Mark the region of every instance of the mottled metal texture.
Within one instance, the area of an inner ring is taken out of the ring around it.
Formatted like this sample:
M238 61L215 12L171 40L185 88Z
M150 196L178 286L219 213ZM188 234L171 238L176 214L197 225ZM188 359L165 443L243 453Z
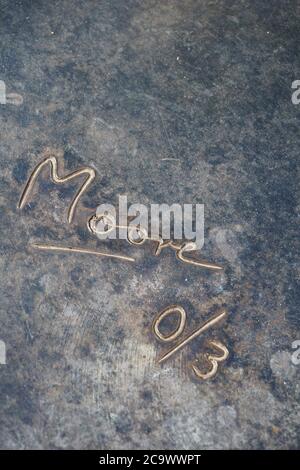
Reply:
M6 82L7 92L23 95L23 105L0 105L1 225L0 339L7 344L7 365L0 365L1 448L194 449L299 448L299 367L291 363L292 341L299 339L299 229L296 225L299 209L297 170L299 150L300 107L291 103L291 82L299 77L299 5L298 1L163 0L107 0L19 1L1 0L0 79ZM166 250L155 259L151 244L136 249L123 242L97 242L85 229L85 221L100 202L116 203L118 195L127 195L129 203L205 203L205 258L225 265L224 273L211 273L177 262L173 252ZM54 186L44 172L29 206L20 213L16 208L21 190L45 146L61 151L66 171L85 165L93 166L99 175L80 203L74 225L66 225L67 209L77 184ZM164 349L152 335L151 324L157 311L175 302L186 308L190 329L207 319L218 305L226 306L230 315L225 323L198 340L161 366L155 360ZM219 338L230 349L230 357L213 380L201 383L187 369L188 362L205 351L204 338ZM37 240L123 251L138 258L135 264L80 255L55 255L28 250L28 242Z

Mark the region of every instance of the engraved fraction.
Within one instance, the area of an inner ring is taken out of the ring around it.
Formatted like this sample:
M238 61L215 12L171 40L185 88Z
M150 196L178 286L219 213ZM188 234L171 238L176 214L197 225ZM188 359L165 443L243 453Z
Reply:
M159 340L166 343L172 342L177 340L185 329L187 316L184 308L178 305L172 305L160 312L154 320L152 328L154 333ZM205 322L197 329L188 334L173 347L166 352L158 359L158 363L162 363L168 359L206 331L219 323L227 314L225 310L223 310ZM194 373L197 377L205 380L213 377L217 373L218 367L218 363L222 362L228 357L229 353L228 349L220 342L211 340L208 344L223 354L217 356L212 354L206 353L205 358L210 368L207 372L202 372L196 364L196 360L191 366ZM159 328L161 322L168 316L176 313L179 314L179 320L175 330L168 335L162 333Z

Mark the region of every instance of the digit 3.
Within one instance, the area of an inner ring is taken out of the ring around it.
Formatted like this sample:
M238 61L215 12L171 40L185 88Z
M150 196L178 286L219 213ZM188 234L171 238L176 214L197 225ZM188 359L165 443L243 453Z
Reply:
M205 354L205 359L206 357L207 362L211 364L211 369L207 372L206 373L202 372L201 371L194 363L192 366L192 368L196 376L201 379L206 380L213 377L217 372L218 368L218 363L222 362L228 358L229 352L228 350L221 342L217 341L210 341L209 344L211 346L223 353L221 356L208 353Z

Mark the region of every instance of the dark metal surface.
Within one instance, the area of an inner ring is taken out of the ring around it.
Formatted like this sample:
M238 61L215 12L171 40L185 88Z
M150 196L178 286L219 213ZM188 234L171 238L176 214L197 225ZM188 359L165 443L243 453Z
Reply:
M291 364L292 342L299 339L299 207L297 171L298 164L300 108L291 103L291 82L299 77L299 3L295 1L231 1L227 0L117 1L113 0L17 1L0 0L1 13L0 46L0 79L5 82L8 92L23 95L23 105L0 105L0 212L1 216L0 301L0 338L7 346L7 365L0 365L1 448L148 448L152 449L251 448L299 448L299 366ZM101 201L116 204L118 194L127 194L129 203L204 203L206 235L203 256L225 266L224 273L210 273L179 263L170 251L153 258L151 245L134 249L122 241L104 247L138 258L135 265L77 255L41 253L28 249L28 243L36 240L103 248L85 229L85 219ZM227 306L228 320L211 334L226 343L231 355L212 382L198 382L186 368L187 363L204 349L202 338L161 366L154 362L162 349L151 333L151 324L158 311L175 302L185 307L191 328L204 321L215 306ZM54 186L45 173L30 203L22 213L17 210L18 198L32 168L39 162L39 153L47 146L64 153L65 169L70 171L89 164L97 170L97 179L80 202L74 225L66 225L67 209L77 184Z

